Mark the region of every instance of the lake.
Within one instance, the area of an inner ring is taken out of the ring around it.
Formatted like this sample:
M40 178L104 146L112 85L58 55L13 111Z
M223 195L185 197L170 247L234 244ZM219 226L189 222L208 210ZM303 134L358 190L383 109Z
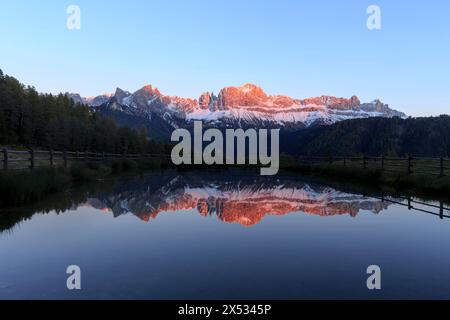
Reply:
M349 299L381 299L450 298L450 232L449 205L440 201L423 201L416 197L392 196L353 188L349 191L293 174L282 173L276 177L260 177L257 172L230 169L225 171L164 171L84 185L50 197L46 201L0 213L0 299ZM71 264L81 268L81 290L67 290L67 269ZM366 283L368 277L367 268L375 264L381 268L381 290L368 290Z

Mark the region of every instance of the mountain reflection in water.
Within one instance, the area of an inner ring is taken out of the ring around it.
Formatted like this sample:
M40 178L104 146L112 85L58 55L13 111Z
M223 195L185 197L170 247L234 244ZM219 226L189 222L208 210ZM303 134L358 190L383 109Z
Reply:
M448 203L401 196L384 196L376 190L364 189L354 185L331 187L293 173L282 172L276 177L261 177L257 171L231 169L185 171L169 170L84 184L54 195L32 205L0 212L0 275L0 299L195 299L305 299L450 298L450 258L448 254L450 241ZM82 290L75 292L66 289L66 271L68 265L78 265L83 271ZM377 264L383 271L383 290L375 292L367 289L367 268Z
M149 177L148 181L135 184L134 188L130 189L125 188L115 193L88 199L84 205L108 212L112 212L115 217L125 214L132 213L144 221L149 221L166 212L185 210L195 210L202 216L217 216L221 221L229 223L237 223L249 227L259 223L267 215L279 216L297 212L301 212L314 215L324 216L345 215L356 216L360 210L369 210L376 214L388 207L389 203L376 199L360 195L342 192L329 187L296 181L286 176L281 180L256 176L228 175L221 173L200 174L196 172L173 176L165 181L156 180L160 185L155 187L155 177Z

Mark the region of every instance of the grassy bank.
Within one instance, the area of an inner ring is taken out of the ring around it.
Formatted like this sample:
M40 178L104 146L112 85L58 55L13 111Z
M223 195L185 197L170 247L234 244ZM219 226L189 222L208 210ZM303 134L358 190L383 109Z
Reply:
M443 196L450 196L450 177L446 176L439 176L427 174L411 174L396 172L388 172L377 169L365 169L354 167L346 167L338 165L317 165L295 165L284 168L289 170L313 176L321 176L334 179L334 180L341 181L366 184L367 185L377 185L389 188L398 191L406 191Z
M10 171L0 173L0 207L5 207L16 206L41 200L51 194L63 191L75 183L97 180L124 173L131 172L139 173L146 170L167 168L168 164L162 160L112 160L114 161L97 162L75 163L68 168L59 167L57 168L41 168L32 170Z

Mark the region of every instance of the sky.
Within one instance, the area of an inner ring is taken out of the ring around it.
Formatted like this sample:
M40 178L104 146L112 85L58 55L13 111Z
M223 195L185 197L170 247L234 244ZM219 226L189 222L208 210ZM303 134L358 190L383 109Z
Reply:
M70 0L0 0L0 70L43 92L75 92L87 97L115 91L116 86L133 92L147 84L152 84L165 94L196 98L204 91L218 92L222 87L254 83L260 86L269 94L284 94L297 98L330 95L345 97L356 95L364 102L380 99L394 108L413 116L450 114L450 0L421 1L391 0L314 0L239 0ZM377 5L381 11L381 30L367 29L367 7ZM67 29L68 5L77 5L80 9L80 29Z

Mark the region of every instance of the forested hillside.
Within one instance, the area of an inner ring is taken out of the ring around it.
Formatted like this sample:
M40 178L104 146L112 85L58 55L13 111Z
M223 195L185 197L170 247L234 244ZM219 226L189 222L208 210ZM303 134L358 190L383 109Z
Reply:
M348 120L331 125L306 129L293 132L282 132L281 147L283 151L295 155L337 156L368 155L374 156L383 155L400 156L411 155L415 156L450 157L450 116L443 115L438 117L410 118L406 119L394 118L373 118Z
M16 79L6 75L0 69L0 145L13 145L60 150L72 150L123 153L121 152L136 153L147 152L162 153L166 150L163 144L148 140L145 128L138 131L125 127L118 127L114 120L91 112L88 106L80 104L75 104L73 100L62 94L55 96L48 94L40 94L32 87L26 87Z

